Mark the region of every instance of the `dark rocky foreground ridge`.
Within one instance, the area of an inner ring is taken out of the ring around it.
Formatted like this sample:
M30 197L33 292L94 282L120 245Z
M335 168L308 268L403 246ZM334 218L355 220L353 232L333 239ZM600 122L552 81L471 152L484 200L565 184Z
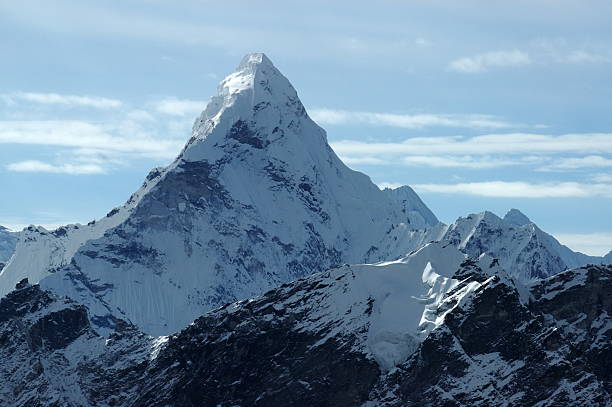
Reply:
M442 324L432 331L407 358L389 370L381 367L373 358L364 341L370 324L375 318L377 303L371 298L356 299L345 311L335 297L351 291L351 282L362 271L346 266L286 284L254 299L231 304L204 314L181 332L169 337L155 338L144 335L129 324L118 321L116 331L105 339L92 330L85 307L24 282L0 301L1 406L399 406L611 406L612 308L612 266L588 266L564 272L533 285L529 292L520 289L502 273L491 275L472 260L466 260L452 277L460 281L439 306L439 314L451 308ZM456 304L453 295L469 285L478 286Z

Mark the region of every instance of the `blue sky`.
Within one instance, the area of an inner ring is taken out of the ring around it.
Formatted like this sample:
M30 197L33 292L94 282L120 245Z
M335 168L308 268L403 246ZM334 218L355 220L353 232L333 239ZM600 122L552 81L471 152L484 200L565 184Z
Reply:
M514 206L572 248L600 255L612 249L612 27L612 4L608 1L436 1L324 2L267 2L147 1L26 1L0 3L0 191L0 223L16 229L31 223L52 226L95 219L124 202L139 185L151 167L169 163L189 137L192 122L222 78L233 70L245 52L263 51L292 82L313 118L327 130L330 143L347 164L368 174L379 185L411 184L443 222L452 222L456 217L487 209L501 215Z

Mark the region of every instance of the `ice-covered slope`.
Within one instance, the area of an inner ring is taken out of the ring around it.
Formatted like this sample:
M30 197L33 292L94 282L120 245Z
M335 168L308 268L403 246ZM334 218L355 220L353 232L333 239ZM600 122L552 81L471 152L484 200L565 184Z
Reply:
M452 226L451 224L441 240L452 244L471 256L477 256L482 253L486 253L500 260L502 266L513 276L525 282L548 277L570 268L577 267L591 263L597 264L606 263L605 258L586 255L582 253L576 252L561 244L552 236L542 231L523 214L515 208L507 213L503 219L488 211L459 218Z
M41 246L54 248L39 251L41 238L36 239L36 246L21 249L0 281L6 292L21 277L28 276L33 283L47 273L45 263L54 267L70 263L40 282L43 286L63 295L68 295L105 315L96 315L97 321L104 321L107 313L130 320L147 332L157 334L173 332L181 328L203 312L231 301L252 296L285 282L344 263L357 263L396 259L438 237L440 232L421 229L425 220L431 223L432 214L419 202L411 197L416 206L407 206L379 190L367 176L349 169L338 158L327 143L325 132L309 118L293 87L264 54L250 54L244 58L237 70L220 83L218 91L194 125L193 135L177 159L169 167L154 170L135 199L116 214L118 222L101 226L84 239L67 237L65 244L51 238ZM57 245L60 261L50 263L47 258ZM34 253L36 259L27 260Z
M4 264L9 260L15 249L18 239L19 233L13 232L2 226L0 226L0 264ZM0 270L3 268L0 266Z

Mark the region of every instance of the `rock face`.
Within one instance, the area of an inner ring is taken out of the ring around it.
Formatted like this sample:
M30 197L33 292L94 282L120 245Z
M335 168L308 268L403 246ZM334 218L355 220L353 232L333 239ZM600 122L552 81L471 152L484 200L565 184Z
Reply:
M204 312L232 301L253 296L286 282L345 263L360 263L396 259L438 237L441 231L425 228L438 221L414 194L407 194L400 200L380 191L367 176L349 169L338 158L327 143L325 132L309 118L293 87L264 54L252 54L245 57L236 71L220 83L218 92L195 123L192 136L177 159L169 167L153 169L141 189L121 208L111 211L108 217L87 226L78 225L49 232L32 228L22 246L0 277L0 285L7 293L23 276L60 295L66 295L87 306L97 321L110 321L109 316L127 320L150 334L166 334L178 331Z
M154 339L119 320L108 338L99 337L91 327L84 307L25 283L0 301L1 404L7 406L38 405L69 406L216 406L251 405L274 406L420 406L610 406L612 385L608 363L612 354L612 266L588 266L559 273L530 287L518 285L491 258L467 259L454 248L431 245L399 261L375 266L345 266L289 283L250 300L233 303L205 314L178 334Z
M452 244L470 256L477 256L484 253L499 259L501 265L515 278L527 283L551 276L568 269L591 263L600 264L610 264L609 260L603 257L589 256L572 250L561 244L552 236L542 231L523 214L514 208L507 213L503 219L488 211L459 218L454 224L450 225L441 240Z

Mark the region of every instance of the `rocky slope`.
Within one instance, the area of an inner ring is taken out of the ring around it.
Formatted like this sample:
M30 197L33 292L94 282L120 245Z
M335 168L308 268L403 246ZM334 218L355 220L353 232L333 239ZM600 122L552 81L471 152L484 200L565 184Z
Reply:
M251 300L234 303L205 314L178 334L154 339L141 334L133 327L119 320L108 339L98 336L91 326L84 307L24 282L0 302L1 405L110 406L232 406L236 405L341 406L610 406L611 378L607 363L612 355L612 266L590 266L566 271L528 287L513 282L492 258L469 259L452 247L434 244L396 262L369 266L344 266L283 285Z

